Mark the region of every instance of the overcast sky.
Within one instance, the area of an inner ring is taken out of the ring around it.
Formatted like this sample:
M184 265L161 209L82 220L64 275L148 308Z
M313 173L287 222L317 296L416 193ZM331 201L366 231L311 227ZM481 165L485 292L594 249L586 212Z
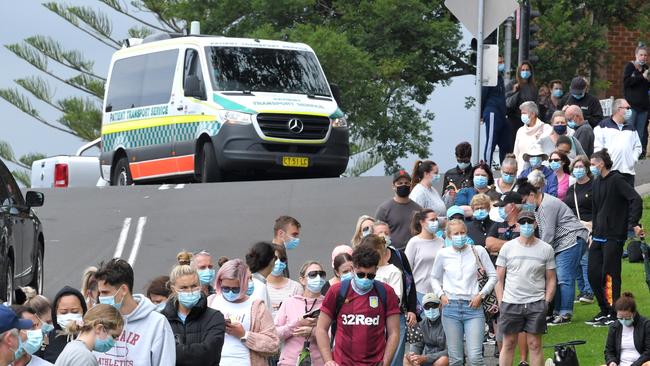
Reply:
M33 75L43 76L49 81L56 92L56 97L61 98L75 94L75 90L42 73L6 49L5 45L20 42L31 35L48 35L58 40L65 49L77 49L82 51L86 57L95 61L94 72L105 77L113 50L87 35L41 5L40 1L28 0L26 1L0 1L0 13L7 15L0 24L0 64L2 68L0 75L0 88L9 88L18 87L12 80ZM453 147L459 142L465 140L473 142L473 132L472 123L475 112L464 109L465 97L474 94L473 76L456 77L450 86L437 88L432 95L426 107L434 112L436 117L432 125L433 135L433 142L430 147L430 159L435 161L445 170L454 165ZM17 156L31 152L40 152L49 156L59 154L73 154L84 142L68 134L46 127L0 98L0 139L7 141L11 144ZM114 38L121 39L126 38L127 29L134 25L134 21L114 11L97 1L67 0L65 4L85 5L104 10L110 17L113 23ZM59 116L57 111L32 97L30 99L34 106L45 119L55 122ZM76 74L50 60L48 67L59 74L69 77ZM410 157L399 162L406 168L410 170L416 157ZM383 168L379 166L369 171L369 175L383 175Z

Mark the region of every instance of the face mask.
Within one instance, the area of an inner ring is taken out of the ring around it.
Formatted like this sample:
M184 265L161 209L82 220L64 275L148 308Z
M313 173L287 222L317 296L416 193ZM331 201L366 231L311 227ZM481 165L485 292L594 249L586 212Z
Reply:
M162 312L166 306L166 302L162 302L156 305L156 311L158 312Z
M192 308L197 304L201 297L201 293L200 289L195 291L189 292L180 292L178 293L178 297L179 303L185 307L186 308L190 309Z
M321 275L319 275L314 278L308 278L307 281L307 289L313 293L320 293L320 292L324 285L326 281L319 276Z
M23 347L24 345L21 337L19 335L18 338L18 346L14 353L14 360L17 360L23 355L24 351Z
M223 291L222 294L222 295L226 301L230 302L234 302L238 299L240 294L229 291L227 292Z
M461 235L453 235L452 238L452 245L456 248L460 248L464 246L466 244L467 240L467 236L463 234Z
M298 247L300 242L300 239L296 237L289 237L289 241L285 241L285 246L289 251Z
M432 182L434 182L434 183L439 181L441 177L440 174L434 174L432 177Z
M57 324L63 329L65 329L70 322L75 322L82 321L83 318L81 314L69 313L65 314L57 315Z
M550 164L550 168L554 171L556 171L560 169L561 167L561 163L556 161L552 161Z
M372 289L374 280L371 280L367 278L359 278L358 276L354 275L353 277L353 281L357 291L358 292L359 292L361 296L367 293Z
M534 225L532 224L520 224L520 234L525 238L529 238L533 236L534 232Z
M573 128L571 129L576 129L577 125L577 122L573 121L574 120L569 120L567 123L568 127Z
M386 247L390 246L392 244L392 240L391 240L390 236L384 236L385 244L386 242Z
M41 331L45 334L46 334L54 330L54 326L51 324L47 323L43 322L45 323L42 323Z
M577 167L575 168L574 168L572 173L575 178L579 180L583 178L586 174L585 168L583 167Z
M252 296L252 295L254 292L254 283L253 279L249 279L248 284L248 286L246 294L248 296Z
M438 231L439 225L438 220L433 220L435 221L428 221L427 224L426 229L430 234L434 234Z
M567 126L565 125L554 125L553 128L554 132L559 135L563 135L566 134L567 128Z
M498 71L500 72L504 72L505 70L505 64L498 64Z
M23 344L23 348L28 354L32 355L40 349L43 342L43 334L41 330L29 330L25 333L27 333L27 341Z
M94 351L101 352L99 353L104 353L108 351L114 347L115 343L115 341L112 336L109 335L106 339L100 339L100 338L96 336L95 339L94 348L93 346Z
M633 319L618 319L618 320L621 324L622 325L626 327L631 327L633 324Z
M347 272L349 273L346 273L340 276L341 281L348 280L348 279L352 279L353 273L351 272Z
M532 203L527 203L527 202L522 204L522 211L535 212L536 208L536 204Z
M410 192L410 187L407 185L396 186L396 193L399 197L404 198L408 197Z
M577 100L579 100L583 98L585 94L584 92L580 94L573 94L572 92L572 97Z
M513 175L503 173L502 176L502 181L506 183L507 184L511 184L514 182L515 176Z
M553 96L557 98L559 98L563 96L563 90L559 89L554 89L552 93Z
M507 214L505 210L505 207L499 207L498 209L498 213L500 218L505 221L507 218Z
M101 304L105 304L110 305L114 307L119 311L121 309L125 296L123 296L120 302L121 303L116 303L115 297L119 291L119 288L113 295L109 296L100 296L99 299L99 303Z
M530 118L528 114L522 114L521 116L521 120L524 125L528 125L530 122Z
M473 212L473 216L475 220L482 221L488 216L488 211L484 209L478 209Z
M468 162L459 162L457 165L460 170L465 170L468 166L469 168L470 163Z
M214 282L215 276L215 270L213 269L205 269L197 271L201 285L210 285Z
M644 65L646 64L646 61L637 61L639 65L643 66Z
M624 114L624 118L627 123L631 118L632 116L632 110L630 109L626 109Z
M482 188L480 189L487 187L488 182L488 178L484 176L474 176L473 181L474 187L477 188Z
M440 314L440 310L437 308L432 308L428 309L425 309L424 312L425 317L433 321L434 321L439 318Z
M536 168L540 166L542 162L542 158L538 156L534 156L529 158L529 162L531 166L531 167Z
M275 262L274 267L271 273L272 275L277 277L281 276L286 268L286 263L283 262L279 259L278 258Z
M522 70L520 73L520 77L525 80L530 78L532 74L530 71L526 70Z
M595 166L591 165L593 166L590 166L590 170L593 176L594 175L596 177L600 175L600 173L599 169Z
M362 230L362 237L365 237L371 234L372 229L371 227L367 227Z

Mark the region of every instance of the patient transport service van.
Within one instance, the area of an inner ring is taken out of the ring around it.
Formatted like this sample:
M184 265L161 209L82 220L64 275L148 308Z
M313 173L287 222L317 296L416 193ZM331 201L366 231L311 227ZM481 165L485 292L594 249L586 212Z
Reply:
M344 114L337 104L338 90L335 85L329 85L314 51L306 44L264 40L203 36L160 35L134 41L113 54L107 80L101 134L102 139L100 161L102 177L115 185L120 185L174 179L186 181L212 182L229 178L232 174L243 173L263 178L271 176L292 177L335 177L343 173L349 160L348 126Z

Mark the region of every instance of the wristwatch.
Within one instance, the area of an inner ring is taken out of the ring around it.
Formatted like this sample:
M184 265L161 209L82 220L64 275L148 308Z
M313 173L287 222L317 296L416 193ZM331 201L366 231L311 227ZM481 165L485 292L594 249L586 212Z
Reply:
M249 333L250 332L246 331L243 337L240 338L240 340L243 344L244 343L248 340L247 339Z
M482 300L484 300L486 296L486 294L481 292L479 292L480 295Z

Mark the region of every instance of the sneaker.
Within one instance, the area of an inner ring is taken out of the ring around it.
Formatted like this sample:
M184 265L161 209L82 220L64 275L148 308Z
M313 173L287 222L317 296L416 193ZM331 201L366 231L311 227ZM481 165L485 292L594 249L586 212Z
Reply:
M517 365L520 366L530 366L529 363L526 362L526 361L522 361Z
M555 314L555 313L551 315L547 315L545 319L547 324L548 324L554 320L556 316L560 315L559 314Z
M613 323L615 322L615 318L613 316L609 315L600 320L600 321L594 324L591 324L595 327L607 327Z
M600 312L590 320L585 322L585 324L590 325L595 325L600 323L601 321L601 320L605 319L609 316L608 314L601 311L602 312Z
M548 358L547 358L544 364L544 366L555 366L555 364L553 360L554 359Z
M594 295L592 294L582 294L579 299L579 303L586 304L590 304L594 303Z
M567 324L571 323L572 318L571 314L567 314L565 315L559 315L554 318L550 323L547 324L550 326L555 326Z
M584 296L584 294L583 293L579 293L576 297L574 301L574 303L578 303L580 302L580 298Z

